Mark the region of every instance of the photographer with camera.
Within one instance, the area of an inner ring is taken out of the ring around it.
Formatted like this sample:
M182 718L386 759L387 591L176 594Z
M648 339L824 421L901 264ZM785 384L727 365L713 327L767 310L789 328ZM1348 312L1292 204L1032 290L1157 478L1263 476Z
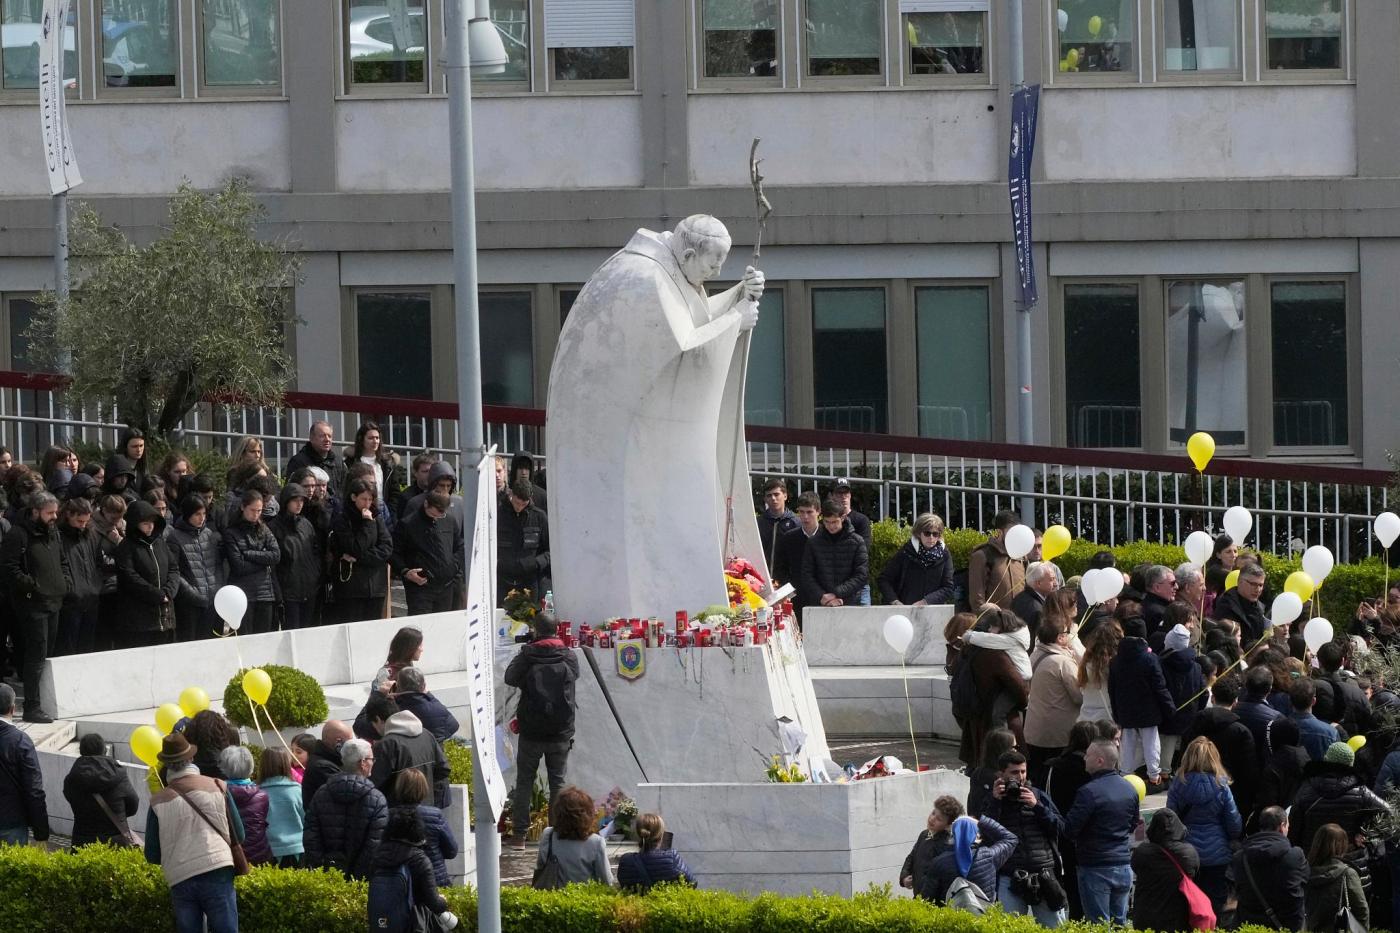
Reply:
M998 758L1000 774L993 787L986 813L1017 838L1018 842L1012 855L999 870L997 882L998 899L1006 913L1030 913L1041 926L1053 929L1067 920L1067 897L1058 874L1060 859L1057 842L1065 824L1061 814L1045 792L1033 786L1028 777L1026 756L1012 749Z

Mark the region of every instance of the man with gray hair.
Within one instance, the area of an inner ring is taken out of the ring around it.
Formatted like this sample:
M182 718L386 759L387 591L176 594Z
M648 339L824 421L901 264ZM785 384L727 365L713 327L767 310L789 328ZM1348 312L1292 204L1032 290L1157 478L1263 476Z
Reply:
M1241 627L1241 645L1246 651L1253 647L1269 628L1261 600L1265 582L1265 571L1259 563L1239 563L1239 576L1236 587L1225 592L1216 599L1212 613L1217 620L1229 619L1238 622Z
M13 689L7 684L0 683L0 774L8 776L0 785L0 843L23 845L28 843L31 829L37 842L49 839L49 827L42 776L35 748L30 737L11 723L16 697Z
M1174 571L1177 583L1176 599L1185 603L1193 608L1199 616L1203 611L1205 588L1203 573L1191 563L1187 562L1179 565Z
M1150 567L1144 572L1145 592L1141 612L1149 637L1160 629L1164 623L1166 608L1177 598L1177 581L1175 573L1169 568L1163 565L1157 564Z
M305 468L318 467L327 473L328 495L332 500L340 499L344 491L347 464L334 452L334 429L328 422L318 420L311 424L308 443L288 462L286 473L290 476Z
M1058 568L1048 560L1030 563L1025 574L1026 585L1012 601L1011 610L1026 623L1032 633L1038 630L1046 599L1059 588Z
M1085 754L1085 768L1091 777L1079 790L1065 821L1065 836L1075 842L1078 861L1078 884L1085 917L1090 922L1109 921L1126 926L1128 900L1134 881L1130 865L1133 834L1140 820L1138 793L1118 769L1119 753L1115 741L1101 739L1092 743Z
M33 723L52 723L54 718L41 708L39 689L44 664L56 645L63 601L69 591L62 540L57 528L59 505L55 496L39 491L29 498L27 512L17 520L0 545L0 585L9 594L15 622L14 626L23 654L24 720Z
M304 839L306 866L334 868L350 878L363 879L368 878L388 817L388 805L384 796L368 777L376 759L369 743L361 739L348 739L341 746L342 772L331 777L315 795L306 811Z

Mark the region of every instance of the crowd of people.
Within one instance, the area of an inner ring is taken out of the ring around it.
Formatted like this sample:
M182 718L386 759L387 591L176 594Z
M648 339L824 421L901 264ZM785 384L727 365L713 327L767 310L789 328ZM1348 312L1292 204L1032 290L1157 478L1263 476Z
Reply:
M994 902L1052 928L1069 919L1105 920L1161 930L1188 930L1209 923L1255 923L1292 930L1330 928L1345 919L1389 928L1400 902L1400 836L1388 801L1400 780L1399 700L1386 680L1386 655L1400 629L1400 585L1359 607L1349 629L1312 652L1301 632L1311 606L1295 626L1270 624L1267 578L1258 558L1221 535L1207 565L1123 567L1124 587L1116 598L1089 607L1077 584L1033 551L1024 562L1009 559L1001 537L1018 520L1002 512L988 542L974 552L963 584L943 586L955 571L941 568L906 592L893 586L924 566L951 562L945 553L919 562L925 530L942 530L936 516L921 516L901 567L881 575L881 592L891 604L941 590L937 602L974 607L955 613L946 627L952 706L962 732L959 751L970 779L968 799L940 798L906 861L901 881L919 897L976 910ZM1115 568L1114 554L1104 550L1090 561L1094 568Z
M287 462L285 482L277 477L258 438L244 437L234 445L226 476L199 474L190 455L173 451L158 462L148 458L147 440L139 430L126 430L106 461L83 463L69 447L50 447L35 467L15 462L10 452L0 447L0 481L7 498L0 520L0 597L10 611L0 613L0 671L21 687L25 721L52 722L40 703L39 678L47 658L68 654L209 638L226 631L214 608L214 595L223 585L237 585L249 598L242 634L391 616L391 583L401 580L408 614L444 611L464 605L464 516L453 467L430 452L416 455L406 471L374 422L361 423L351 444L338 451L331 425L316 421L306 444ZM549 586L549 548L544 496L528 452L495 462L499 517L498 591L528 590L541 599Z

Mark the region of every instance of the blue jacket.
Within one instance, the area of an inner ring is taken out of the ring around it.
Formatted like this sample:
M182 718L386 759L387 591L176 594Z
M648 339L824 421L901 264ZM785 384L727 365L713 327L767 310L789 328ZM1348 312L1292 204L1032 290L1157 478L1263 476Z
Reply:
M1110 664L1107 685L1114 719L1122 729L1142 728L1159 726L1174 714L1175 704L1167 686L1160 661L1151 651L1145 639L1134 637L1124 637L1121 642L1116 656ZM1128 864L1126 855L1122 864Z
M1139 821L1139 802L1136 790L1126 780L1120 771L1115 769L1098 773L1079 790L1065 821L1065 835L1075 842L1078 864L1091 867L1126 866L1130 864L1132 835Z
M1240 698L1234 708L1234 712L1249 729L1254 737L1257 756L1261 766L1267 762L1269 755L1267 737L1267 728L1269 723L1278 719L1285 718L1285 714L1268 704L1267 699L1257 699L1246 696Z
M304 814L301 785L291 778L279 775L267 778L259 785L267 795L268 805L266 829L266 840L274 858L303 854Z
M1230 843L1240 838L1242 831L1242 819L1228 785L1217 780L1214 776L1200 772L1184 773L1171 781L1166 806L1178 814L1187 828L1186 841L1197 849L1202 867L1229 865L1232 857Z
M1177 708L1193 698L1192 702L1183 709L1177 710L1161 724L1160 731L1167 735L1182 735L1189 729L1196 713L1206 707L1208 698L1204 676L1197 662L1197 651L1193 648L1188 647L1161 654L1160 661L1164 680Z
M1386 756L1375 781L1373 789L1378 795L1385 797L1392 788L1400 787L1400 749L1389 752Z
M420 720L424 729L433 735L439 742L443 742L457 734L460 727L459 722L447 708L429 692L396 694L394 698L400 709L412 712Z
M1338 733L1332 725L1316 718L1311 712L1294 712L1292 716L1299 728L1302 746L1308 753L1310 760L1321 761L1330 745L1339 741Z
M36 841L46 841L49 837L49 825L42 774L33 742L26 733L6 720L0 718L0 775L5 775L4 792L0 794L0 829L14 829L27 826L32 830Z
M435 806L419 805L416 810L425 830L425 843L423 847L432 865L436 883L440 887L447 887L450 883L445 861L458 855L458 842L447 823L441 810Z
M666 882L683 881L693 886L697 883L687 866L676 850L659 848L623 855L619 861L617 874L618 886L624 890L646 891L653 885Z
M979 888L986 897L993 901L997 900L997 876L1000 869L1012 855L1018 843L1018 839L990 817L984 816L977 821L980 842L973 847L971 865L964 877ZM943 852L934 859L923 882L925 887L919 891L919 880L914 881L920 897L943 904L949 885L960 876L955 846Z

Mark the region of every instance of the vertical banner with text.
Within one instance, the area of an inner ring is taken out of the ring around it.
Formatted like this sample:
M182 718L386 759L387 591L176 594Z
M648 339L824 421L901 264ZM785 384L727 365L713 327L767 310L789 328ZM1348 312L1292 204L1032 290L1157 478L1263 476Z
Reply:
M1008 175L1014 241L1022 307L1028 309L1039 303L1032 248L1032 214L1031 181L1033 153L1036 134L1040 85L1018 88L1013 94Z
M491 447L477 472L478 487L472 544L467 582L466 666L470 676L470 694L474 766L481 777L491 807L493 820L501 817L507 793L497 754L494 690L494 617L496 602L496 529L495 448Z
M82 183L75 157L66 118L64 85L65 43L70 0L44 0L39 48L39 96L45 158L51 194L57 196Z

